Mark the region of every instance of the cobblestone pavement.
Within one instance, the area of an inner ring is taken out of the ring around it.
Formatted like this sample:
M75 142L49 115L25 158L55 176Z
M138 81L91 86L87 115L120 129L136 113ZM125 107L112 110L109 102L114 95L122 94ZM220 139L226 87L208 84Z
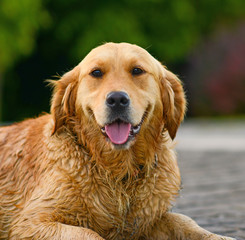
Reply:
M194 219L198 224L212 232L227 236L234 237L239 240L245 239L245 123L233 124L221 124L211 123L196 122L192 123L187 123L183 125L177 138L179 145L177 143L178 160L182 177L182 182L183 188L178 199L173 211L182 213Z

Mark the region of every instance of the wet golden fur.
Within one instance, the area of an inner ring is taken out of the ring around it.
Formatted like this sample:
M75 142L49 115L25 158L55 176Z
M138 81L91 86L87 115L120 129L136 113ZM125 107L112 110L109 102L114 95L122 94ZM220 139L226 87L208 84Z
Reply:
M194 221L183 215L170 213L171 205L178 194L180 187L180 176L172 141L185 114L185 98L181 83L177 77L165 68L147 52L140 47L124 43L118 44L108 43L91 51L81 63L55 83L50 113L35 119L30 119L11 126L1 127L0 132L0 239L194 239L222 239L199 227ZM131 141L119 150L100 132L106 121L105 97L108 92L122 90L128 93L131 101L130 112L133 124L137 124L144 118L140 133ZM95 78L90 74L93 69L99 67L105 73L102 78ZM145 70L144 74L132 77L131 70L136 65Z

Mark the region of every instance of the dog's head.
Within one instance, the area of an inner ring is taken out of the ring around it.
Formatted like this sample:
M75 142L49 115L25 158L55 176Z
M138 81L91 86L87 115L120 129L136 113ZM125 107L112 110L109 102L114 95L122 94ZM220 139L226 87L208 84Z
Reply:
M108 43L94 49L85 57L81 63L72 70L64 75L56 84L51 109L55 124L53 134L63 126L69 123L69 119L80 119L82 125L82 117L94 122L95 127L99 130L98 134L114 148L129 148L137 139L137 135L144 134L143 129L147 129L151 124L154 115L158 116L161 126L167 129L171 138L175 137L177 129L183 119L185 111L185 99L182 86L178 78L172 73L166 69L154 58L145 50L135 45L124 43L117 44L113 43ZM157 131L161 131L160 127Z

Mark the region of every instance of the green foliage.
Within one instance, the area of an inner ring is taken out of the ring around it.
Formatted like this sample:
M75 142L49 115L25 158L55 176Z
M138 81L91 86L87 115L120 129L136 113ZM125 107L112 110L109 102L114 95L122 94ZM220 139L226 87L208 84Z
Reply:
M23 117L32 116L44 110L48 111L49 91L43 87L43 80L57 73L61 74L77 64L93 47L108 41L119 42L128 42L137 44L145 48L154 56L176 72L180 73L178 67L182 65L193 50L220 28L232 28L240 22L244 21L245 15L245 0L239 0L145 0L88 0L0 0L0 119L1 117L1 103L4 103L4 112L5 120L15 120ZM1 73L5 83L3 100L1 100ZM14 107L17 111L11 111Z
M190 0L176 0L172 1L164 0L125 0L117 1L109 0L105 1L95 0L88 1L80 0L72 0L68 1L62 0L1 0L0 5L0 46L1 50L0 59L0 71L3 71L14 64L19 57L31 54L35 46L37 34L45 33L45 28L49 30L53 47L58 44L65 47L64 51L69 50L69 57L79 60L92 48L104 42L109 41L121 42L124 41L135 43L147 48L161 59L174 63L183 60L190 50L201 41L204 35L209 34L222 25L232 24L239 19L244 18L245 1L241 0L229 1L231 0L202 0L198 1ZM47 46L52 48L51 44L47 42Z
M55 27L55 35L58 41L68 44L67 47L71 49L70 56L79 60L92 48L104 42L109 41L121 42L125 41L138 44L146 48L150 46L150 51L154 53L157 57L173 64L184 59L191 49L200 42L205 35L211 33L220 26L233 24L239 19L244 18L245 1L241 0L229 1L231 0L203 0L199 1L189 0L176 0L172 1L164 0L139 0L105 1L93 0L88 2L72 0L74 1L60 1L54 15L51 13ZM47 9L52 9L56 1L49 0Z
M17 59L21 56L25 56L31 53L35 45L36 37L37 32L43 24L47 24L49 19L47 11L44 10L42 6L41 0L1 0L0 5L0 68L0 72L3 72L14 64Z

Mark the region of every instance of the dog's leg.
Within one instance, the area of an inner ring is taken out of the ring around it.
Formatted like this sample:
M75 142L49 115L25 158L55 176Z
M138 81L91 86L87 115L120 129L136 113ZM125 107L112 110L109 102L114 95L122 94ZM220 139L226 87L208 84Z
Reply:
M80 227L76 227L62 224L60 224L61 229L60 233L60 237L58 239L67 239L71 240L74 239L96 240L104 240L103 238L99 236L100 235L90 229Z
M171 239L176 240L233 240L235 239L231 238L214 234L202 228L193 220L185 215L173 213L166 213L163 217L161 221L156 224L156 228L152 231L152 236L148 239L160 240L164 239L169 240Z
M30 226L27 222L27 225L21 226L15 226L11 229L9 239L13 240L22 239L32 239L39 240L43 239L64 240L82 240L80 239L89 240L104 240L103 238L99 236L100 235L90 229L58 223L46 223L37 225L35 224L30 224Z

